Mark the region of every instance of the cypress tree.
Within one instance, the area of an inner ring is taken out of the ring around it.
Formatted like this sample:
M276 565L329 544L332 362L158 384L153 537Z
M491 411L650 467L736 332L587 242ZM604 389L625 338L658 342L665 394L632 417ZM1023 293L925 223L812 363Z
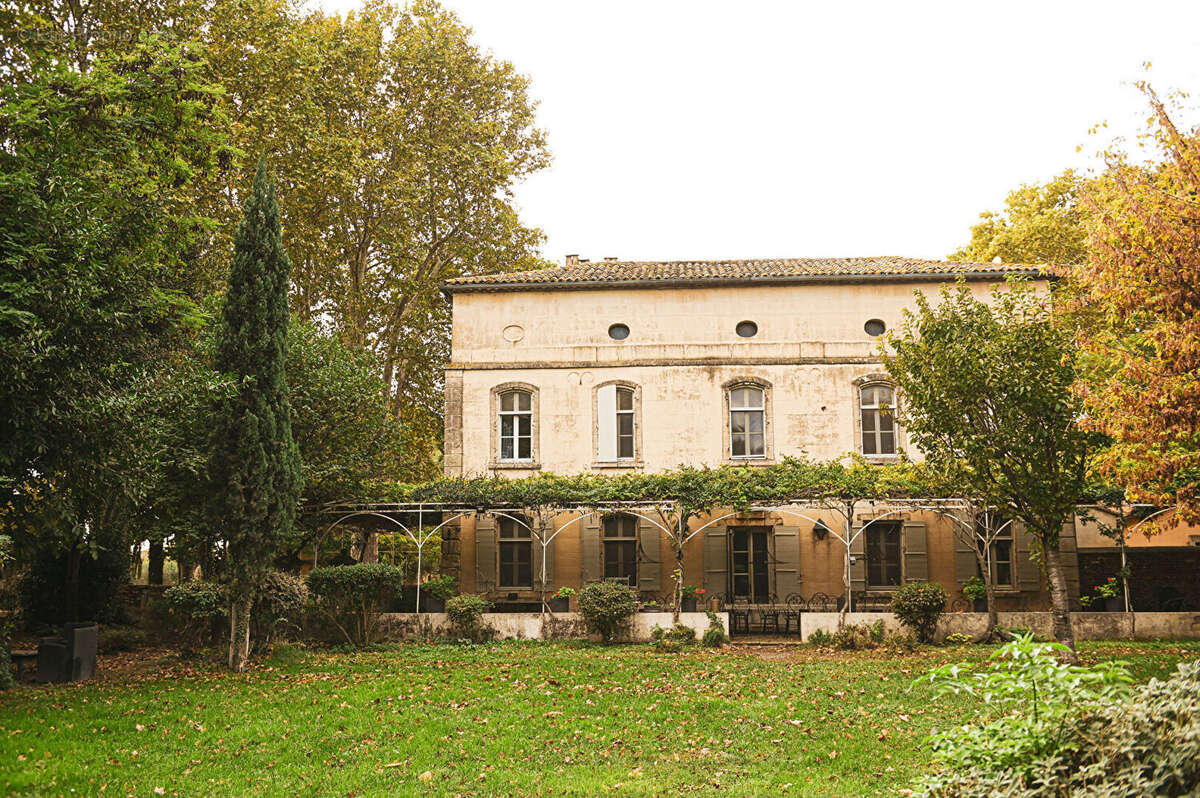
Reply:
M289 260L283 248L274 186L261 159L237 234L215 357L216 369L233 379L233 393L218 400L214 415L210 443L209 473L211 481L209 512L214 538L226 542L224 577L230 589L231 608L230 669L243 671L249 654L249 612L256 589L293 524L302 483L300 456L292 435L285 367L287 347Z

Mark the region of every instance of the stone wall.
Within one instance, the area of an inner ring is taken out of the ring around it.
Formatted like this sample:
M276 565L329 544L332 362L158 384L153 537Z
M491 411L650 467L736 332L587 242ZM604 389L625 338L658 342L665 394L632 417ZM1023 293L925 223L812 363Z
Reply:
M1200 613L1182 612L1147 612L1129 613L1103 612L1070 613L1073 630L1077 640L1154 639L1200 639ZM936 637L939 641L954 633L967 634L977 638L982 636L987 626L987 613L949 613L939 621ZM998 617L1000 627L1026 628L1044 638L1052 637L1052 615L1048 612L999 612ZM802 613L801 618L801 639L807 641L810 635L819 629L832 633L838 628L839 613ZM847 613L846 624L873 624L882 619L887 631L902 632L903 627L892 613Z
M580 639L589 637L581 613L488 613L482 617L496 632L496 639ZM386 640L398 640L422 637L443 637L451 635L446 615L442 613L388 613L383 615L380 626L380 638ZM634 615L626 632L619 639L625 642L645 642L650 640L654 626L669 628L673 625L672 614L639 612ZM709 619L704 612L680 613L680 623L693 628L699 638L709 626ZM718 614L728 630L728 618L726 612Z

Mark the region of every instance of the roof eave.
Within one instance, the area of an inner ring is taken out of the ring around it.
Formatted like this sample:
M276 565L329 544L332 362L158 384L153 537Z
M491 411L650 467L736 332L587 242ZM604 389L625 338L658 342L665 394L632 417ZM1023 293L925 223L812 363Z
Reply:
M778 285L840 283L893 283L942 282L962 278L968 281L1001 281L1011 276L1021 276L1053 279L1052 275L1042 269L1033 267L990 272L965 272L890 274L801 275L778 277L700 278L566 281L554 282L515 282L442 284L442 294L542 291L600 290L630 288L657 289L748 285Z

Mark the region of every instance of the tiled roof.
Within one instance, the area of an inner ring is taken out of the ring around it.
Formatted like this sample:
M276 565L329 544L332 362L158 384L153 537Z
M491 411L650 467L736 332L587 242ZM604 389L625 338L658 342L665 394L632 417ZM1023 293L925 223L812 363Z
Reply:
M589 261L548 269L457 278L446 282L445 289L451 292L462 290L518 290L523 287L553 288L602 287L606 284L703 283L818 281L825 279L857 279L865 281L911 280L926 277L955 277L959 275L1002 278L1011 274L1040 275L1042 268L1028 265L945 261L884 256L856 258L807 258L689 261L621 261L611 260Z

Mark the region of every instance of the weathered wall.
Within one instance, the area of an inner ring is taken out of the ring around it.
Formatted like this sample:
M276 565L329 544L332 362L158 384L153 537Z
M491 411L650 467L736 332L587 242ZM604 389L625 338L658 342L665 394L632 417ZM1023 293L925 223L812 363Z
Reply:
M496 639L564 639L589 637L580 613L490 613L484 616L484 622L494 629ZM381 639L397 640L426 636L447 636L452 633L445 613L416 614L412 613L389 613L382 616L380 628ZM652 639L652 632L655 626L670 628L674 625L672 614L639 612L634 615L625 631L618 639L624 642L646 642ZM697 631L697 637L701 637L711 622L704 612L680 613L679 622ZM723 613L719 613L720 620L728 630L728 617Z
M1200 639L1200 613L1099 613L1076 612L1070 615L1073 632L1077 640L1152 639ZM986 630L987 618L986 613L949 613L940 619L935 639L941 642L948 634L961 633L980 638ZM1000 627L1025 628L1044 638L1052 638L1053 622L1050 612L1000 612L998 618ZM832 634L838 627L839 617L837 613L803 613L801 617L801 639L805 641L818 629ZM846 624L864 623L870 625L882 619L888 632L902 632L903 627L892 613L847 613Z
M641 387L639 468L653 471L683 465L718 464L729 460L724 442L723 385L731 379L753 377L771 383L768 435L770 459L803 454L827 460L858 449L855 437L854 379L879 373L877 342L862 329L866 321L877 317L892 327L900 323L903 309L913 304L914 289L934 295L941 283L842 283L822 285L756 286L455 294L451 364L447 368L446 469L449 474L479 474L494 469L491 390L502 383L521 382L537 388L539 407L536 420L540 470L570 473L608 468L597 465L593 433L595 385L619 379ZM752 338L738 338L734 328L740 320L755 320L760 331ZM625 341L613 341L606 332L615 321L627 324L632 332ZM518 477L531 471L505 465L505 472ZM990 292L988 283L971 284L980 296Z

